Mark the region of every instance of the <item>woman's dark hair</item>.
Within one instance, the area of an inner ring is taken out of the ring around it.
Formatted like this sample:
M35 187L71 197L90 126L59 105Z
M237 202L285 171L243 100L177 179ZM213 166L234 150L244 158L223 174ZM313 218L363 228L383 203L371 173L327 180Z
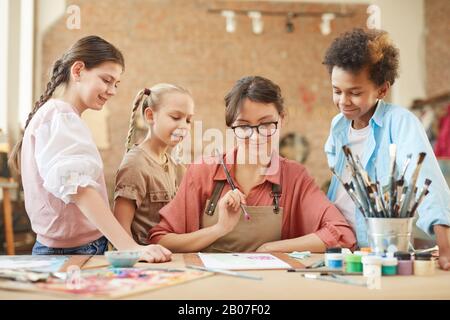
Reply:
M26 121L24 130L27 128L31 120L40 107L46 103L52 96L57 87L64 84L68 84L70 77L70 71L73 64L78 61L82 61L85 65L86 69L91 69L105 62L114 62L120 65L124 68L125 66L123 55L114 45L97 36L88 36L78 40L72 47L57 60L55 61L51 70L50 80L47 84L46 89L35 104ZM16 173L20 173L20 155L23 139L23 135L13 148L9 159L8 164Z
M239 113L245 98L255 102L268 104L273 103L281 116L285 114L283 102L284 103L280 87L268 79L258 76L248 76L238 80L230 91L225 97L226 115L226 124L229 128L236 119Z
M392 43L387 32L380 30L371 30L355 29L341 35L332 42L325 55L323 64L326 65L330 74L335 66L351 72L355 74L368 66L369 76L370 80L379 87L388 81L392 86L398 76L399 60L399 51Z

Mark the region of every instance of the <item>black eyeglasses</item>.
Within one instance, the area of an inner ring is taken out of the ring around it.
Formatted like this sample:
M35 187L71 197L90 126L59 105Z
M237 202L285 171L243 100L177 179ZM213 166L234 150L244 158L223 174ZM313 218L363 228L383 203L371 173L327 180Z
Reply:
M272 122L262 123L258 125L253 126L249 125L243 125L233 126L231 127L234 132L234 133L238 138L243 139L247 139L251 137L254 131L255 128L257 132L261 136L265 137L269 137L276 133L277 129L278 121L275 122Z

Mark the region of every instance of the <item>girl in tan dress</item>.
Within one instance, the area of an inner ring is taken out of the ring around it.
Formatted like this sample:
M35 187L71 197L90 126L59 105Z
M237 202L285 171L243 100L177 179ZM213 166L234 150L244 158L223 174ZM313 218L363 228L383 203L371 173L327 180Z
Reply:
M191 119L194 111L194 103L189 91L179 86L168 84L158 84L149 89L144 89L139 92L134 101L127 141L127 151L117 172L114 197L115 201L114 208L114 214L124 228L138 243L147 244L148 230L159 223L159 210L174 197L185 171L184 166L173 159L168 153L168 149L176 147L186 136L189 131ZM146 136L142 142L134 146L132 142L136 127L136 114L140 108L144 120L149 128Z

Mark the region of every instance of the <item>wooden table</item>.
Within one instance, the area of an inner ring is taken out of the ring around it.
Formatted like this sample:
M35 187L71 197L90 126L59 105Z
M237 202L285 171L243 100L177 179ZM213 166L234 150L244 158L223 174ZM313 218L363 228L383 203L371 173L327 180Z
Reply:
M263 276L263 280L251 280L221 275L216 275L202 279L129 297L129 299L141 299L210 300L275 299L287 300L296 299L397 299L450 299L450 271L444 271L437 269L435 275L430 277L408 276L383 276L381 282L381 289L370 290L368 288L303 278L299 273L289 273L284 270L262 271L246 271L244 272ZM0 290L0 299L53 299L56 297L46 294ZM185 267L183 255L175 253L171 262L161 264L157 266L172 267ZM105 264L105 258L101 256L96 256L87 263L84 267L93 267ZM319 259L323 255L313 255L313 257L301 261L307 265ZM362 276L351 276L356 279L362 279ZM148 264L137 264L144 266Z
M6 251L8 255L14 255L15 253L14 239L13 220L13 213L12 209L10 193L10 189L16 189L19 185L11 179L0 178L0 188L2 188L3 194L3 203L4 221L4 225L6 244Z

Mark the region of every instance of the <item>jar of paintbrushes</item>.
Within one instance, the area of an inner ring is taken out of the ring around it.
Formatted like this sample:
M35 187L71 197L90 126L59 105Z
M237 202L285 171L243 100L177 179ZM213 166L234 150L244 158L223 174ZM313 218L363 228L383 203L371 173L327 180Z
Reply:
M417 157L417 163L409 180L404 177L412 159L412 154L408 154L402 168L397 168L396 159L397 148L396 144L390 144L389 149L390 163L388 184L384 186L377 180L375 171L375 179L372 181L357 155L354 156L349 146L343 146L343 150L351 176L351 180L347 182L343 181L331 167L333 173L343 185L350 198L366 219L369 244L373 251L381 253L386 252L389 246L395 246L396 251L408 251L412 232L414 216L418 208L428 193L431 180L427 179L419 192L416 184L426 153L419 153Z

